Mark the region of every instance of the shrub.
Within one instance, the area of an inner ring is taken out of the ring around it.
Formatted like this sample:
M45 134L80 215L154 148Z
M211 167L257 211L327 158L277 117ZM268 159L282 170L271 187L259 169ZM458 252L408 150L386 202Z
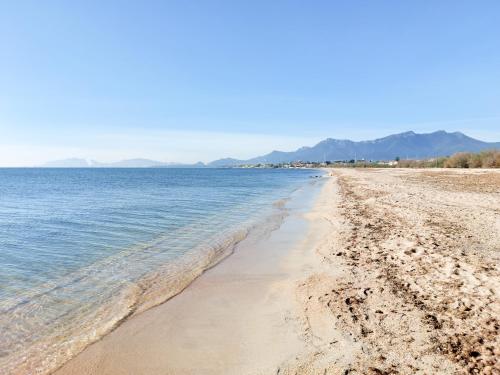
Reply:
M443 166L446 168L500 168L500 150L490 150L488 151L483 151L479 153L464 153L466 152L457 153L448 158L444 160Z
M500 151L494 150L490 150L492 151L484 151L479 154L481 158L481 167L484 168L499 168L500 166Z
M469 153L461 152L455 154L448 158L444 164L445 169L446 168L468 168L469 166L469 159L471 158L471 154Z
M467 162L469 168L481 168L483 165L483 156L480 154L470 154Z

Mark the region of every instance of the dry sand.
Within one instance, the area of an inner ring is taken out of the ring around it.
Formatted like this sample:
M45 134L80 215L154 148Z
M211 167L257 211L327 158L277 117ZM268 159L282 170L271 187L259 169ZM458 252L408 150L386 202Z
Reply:
M300 287L299 292L303 305L303 317L310 342L317 346L317 352L299 358L287 373L308 374L410 374L500 373L499 305L500 205L500 173L496 171L362 170L345 169L334 172L339 192L334 206L329 211L332 229L329 241L316 249L325 259L324 273L314 272ZM341 270L341 276L331 275L331 269ZM347 350L348 356L339 355Z
M202 276L177 297L128 321L65 365L56 374L395 374L445 374L468 373L500 374L499 302L500 276L498 268L500 253L500 173L496 171L365 169L344 169L334 171L325 185L312 210L290 216L280 229L260 239L249 239L229 258ZM309 230L305 235L301 230L307 221Z

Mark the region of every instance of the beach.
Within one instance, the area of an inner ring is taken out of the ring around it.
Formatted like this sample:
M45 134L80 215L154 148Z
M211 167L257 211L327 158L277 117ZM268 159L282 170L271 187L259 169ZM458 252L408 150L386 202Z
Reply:
M500 274L498 269L500 245L500 172L491 170L336 169L331 172L312 202L307 202L308 197L299 198L279 229L249 237L236 246L233 254L198 278L181 293L164 303L129 319L60 368L55 374L410 374L499 373Z
M312 180L306 187L295 192L286 204L288 214L279 229L270 231L254 231L234 249L234 253L199 277L181 293L165 303L130 319L61 368L56 374L240 374L275 373L280 364L292 359L294 353L304 353L308 345L302 340L301 325L294 314L299 308L295 295L295 286L303 277L310 266L306 259L315 260L315 256L308 245L319 240L317 225L314 232L307 229L313 224L310 220L316 206L315 198L322 188L325 179Z
M200 275L232 253L236 245L248 237L264 238L281 224L294 200L290 198L306 190L315 190L321 179L310 178L318 175L318 170L252 169L117 169L33 169L0 169L0 287L0 374L49 374L123 323L178 294ZM306 193L311 199L317 193Z
M312 4L298 1L3 1L0 7L0 129L0 375L396 375L471 374L500 375L500 1L474 2L321 1Z

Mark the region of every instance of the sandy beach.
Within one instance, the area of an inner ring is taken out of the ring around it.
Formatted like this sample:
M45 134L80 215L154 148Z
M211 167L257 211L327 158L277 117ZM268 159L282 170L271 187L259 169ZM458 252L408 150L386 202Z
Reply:
M498 268L500 252L500 175L498 171L470 170L338 169L331 172L314 202L293 209L279 229L269 233L251 236L236 248L235 253L197 279L185 291L163 304L130 319L59 369L56 374L411 374L500 373L499 303L500 275Z

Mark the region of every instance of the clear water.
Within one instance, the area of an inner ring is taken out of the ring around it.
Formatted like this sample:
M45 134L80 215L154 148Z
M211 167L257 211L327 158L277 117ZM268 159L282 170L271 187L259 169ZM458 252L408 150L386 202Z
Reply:
M319 172L311 170L235 169L0 169L0 373L42 373L56 367L110 330L127 317L165 300L180 291L205 269L227 254L233 245L245 237L249 230L263 224L273 227L282 213L277 202L289 196L291 192L309 181L309 177Z

